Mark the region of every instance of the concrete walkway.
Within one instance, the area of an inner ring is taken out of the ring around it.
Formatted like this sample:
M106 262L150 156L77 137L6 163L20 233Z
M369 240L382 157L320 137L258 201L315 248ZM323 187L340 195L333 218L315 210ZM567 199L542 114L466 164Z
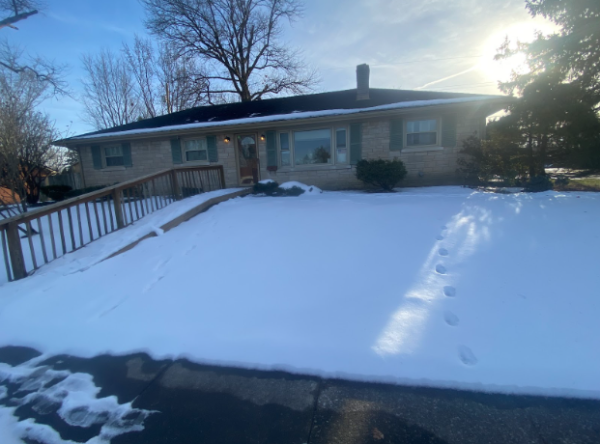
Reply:
M97 397L116 395L120 403L133 401L133 407L157 411L145 419L143 431L124 434L113 439L112 443L242 444L251 443L296 444L422 443L435 444L530 443L551 444L600 443L600 401L487 394L461 391L363 383L318 378L273 371L258 371L193 364L185 360L154 361L143 353L121 357L101 356L91 359L83 359L70 356L56 356L38 365L48 365L57 370L90 373L101 390ZM98 434L98 428L68 427L55 412L41 415L26 405L18 408L15 413L20 419L33 418L38 422L47 424L60 433L63 439L84 442ZM15 367L38 354L31 349L9 347L0 349L0 361Z

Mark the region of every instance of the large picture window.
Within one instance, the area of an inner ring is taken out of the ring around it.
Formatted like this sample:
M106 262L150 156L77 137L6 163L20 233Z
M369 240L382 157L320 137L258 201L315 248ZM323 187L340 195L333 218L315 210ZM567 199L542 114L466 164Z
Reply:
M346 127L329 128L295 131L286 131L278 133L279 162L282 167L291 166L289 167L300 166L338 164L347 164L349 159L348 140L348 131Z
M428 119L424 120L414 120L406 122L406 146L410 147L429 146L436 145L438 141L438 127L436 119Z
M320 130L298 131L294 132L294 159L295 165L310 164L324 164L331 163L331 129L318 129Z
M208 161L208 153L206 139L197 139L195 140L186 140L184 144L185 162Z

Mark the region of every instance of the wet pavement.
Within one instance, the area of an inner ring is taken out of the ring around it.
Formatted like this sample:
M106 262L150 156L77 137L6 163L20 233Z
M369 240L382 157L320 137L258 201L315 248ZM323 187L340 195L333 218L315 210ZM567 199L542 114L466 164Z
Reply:
M38 375L49 369L56 372L90 374L98 391L96 398L115 396L120 404L132 402L132 409L120 421L143 425L143 430L117 434L110 443L179 443L235 443L320 444L405 443L409 444L528 443L551 444L600 443L600 401L590 400L492 394L454 390L355 382L298 375L277 371L262 371L194 364L186 360L155 361L143 353L124 356L102 356L86 359L63 355L37 362ZM19 386L4 381L8 395L0 399L0 405L16 407L14 414L20 419L33 418L37 423L46 424L59 433L62 439L83 442L100 435L103 418L96 418L86 427L69 425L59 407L41 408L33 402L19 403L27 393L22 380ZM0 348L0 361L14 368L39 355L35 350L16 347ZM146 416L139 412L151 411Z

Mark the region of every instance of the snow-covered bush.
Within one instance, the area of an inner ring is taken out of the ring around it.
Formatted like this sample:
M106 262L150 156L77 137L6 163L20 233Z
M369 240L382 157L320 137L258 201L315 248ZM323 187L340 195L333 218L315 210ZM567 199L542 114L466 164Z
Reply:
M287 182L281 185L270 179L260 181L260 182L254 185L253 193L257 195L278 196L298 196L305 193L310 194L319 193L323 192L319 188L312 186L308 186L299 182Z
M387 160L377 159L375 160L362 160L357 163L356 173L356 177L364 183L390 192L405 176L407 173L404 163L400 160Z
M253 192L255 194L264 194L270 196L277 195L282 191L277 182L268 179L268 180L261 181L255 184L254 183Z

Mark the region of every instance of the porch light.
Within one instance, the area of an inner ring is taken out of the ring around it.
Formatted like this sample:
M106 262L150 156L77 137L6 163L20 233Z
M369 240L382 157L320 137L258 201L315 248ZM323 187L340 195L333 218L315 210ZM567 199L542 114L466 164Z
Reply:
M226 143L229 143L231 139L229 138L231 137L226 136L224 139L225 144Z
M265 141L266 138L264 134L261 134L260 136L260 140L263 141Z

